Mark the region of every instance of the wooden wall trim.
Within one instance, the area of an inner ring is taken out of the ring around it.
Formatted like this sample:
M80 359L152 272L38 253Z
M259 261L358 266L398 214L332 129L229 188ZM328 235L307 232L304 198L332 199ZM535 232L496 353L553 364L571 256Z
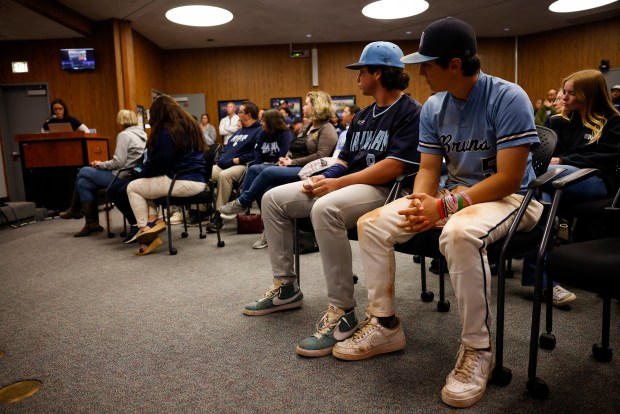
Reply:
M57 1L53 0L13 0L17 3L57 23L85 36L92 36L95 31L93 22L72 9Z

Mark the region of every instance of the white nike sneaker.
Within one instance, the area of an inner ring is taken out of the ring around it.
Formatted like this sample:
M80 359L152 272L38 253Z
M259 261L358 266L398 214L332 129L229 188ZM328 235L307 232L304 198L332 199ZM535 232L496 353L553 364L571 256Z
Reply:
M345 360L360 360L368 358L378 354L394 352L405 348L406 344L406 340L400 319L397 318L397 326L391 329L385 327L379 324L377 317L373 316L360 324L360 329L350 338L344 341L336 343L333 348L332 352L335 357Z
M441 394L443 402L450 406L458 408L465 408L470 407L479 401L482 397L486 388L486 384L492 373L493 354L491 349L476 349L461 345L457 357L457 362L453 371L447 376L446 383L442 390Z

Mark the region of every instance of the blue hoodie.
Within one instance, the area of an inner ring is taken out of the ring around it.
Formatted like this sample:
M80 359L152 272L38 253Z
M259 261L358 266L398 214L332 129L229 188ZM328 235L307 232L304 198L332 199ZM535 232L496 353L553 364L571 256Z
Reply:
M239 158L239 164L242 165L254 160L254 150L258 136L263 132L259 121L254 121L256 122L248 127L242 127L234 134L230 138L219 157L217 164L220 168L225 169L235 165L232 160L235 158Z

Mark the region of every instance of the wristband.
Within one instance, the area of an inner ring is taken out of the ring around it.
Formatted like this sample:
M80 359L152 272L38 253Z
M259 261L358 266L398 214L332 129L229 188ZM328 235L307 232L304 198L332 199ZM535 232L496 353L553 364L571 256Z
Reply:
M438 201L438 210L440 218L441 219L445 218L443 205L443 201L442 198L439 198Z
M469 205L473 205L474 204L469 196L464 192L460 192L459 195L460 195L467 201Z
M326 178L337 178L347 174L347 170L348 170L346 166L340 163L336 163L334 164L324 171L322 175Z

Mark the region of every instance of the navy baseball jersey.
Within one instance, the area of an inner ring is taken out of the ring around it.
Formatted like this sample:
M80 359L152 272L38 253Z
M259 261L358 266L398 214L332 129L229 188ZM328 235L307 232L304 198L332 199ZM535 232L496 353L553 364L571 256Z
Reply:
M529 98L519 86L496 77L489 76L480 71L478 79L467 100L460 101L447 92L440 92L430 97L424 105L420 119L420 140L418 150L423 153L443 155L446 161L448 172L446 187L450 190L459 185L470 187L483 180L496 172L497 151L526 144L538 145L539 141ZM531 163L530 153L519 193L524 194L530 181L535 176Z
M347 132L345 144L338 157L348 164L347 174L360 171L386 158L396 159L409 164L419 163L418 143L420 114L422 106L418 102L406 95L402 95L398 100L388 107L379 107L374 103L357 114L353 120Z

